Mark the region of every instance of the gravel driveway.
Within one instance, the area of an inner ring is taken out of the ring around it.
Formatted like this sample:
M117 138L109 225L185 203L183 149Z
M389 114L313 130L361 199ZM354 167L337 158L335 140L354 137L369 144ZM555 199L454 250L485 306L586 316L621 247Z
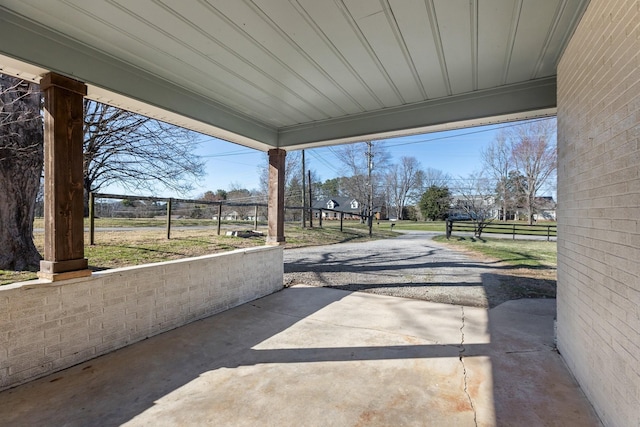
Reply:
M507 300L531 297L555 297L555 280L522 277L522 272L493 260L485 259L454 250L431 239L438 233L426 232L409 232L392 239L301 248L284 250L285 285L304 284L314 286L321 286L353 291L359 291L445 303L481 307L494 307Z

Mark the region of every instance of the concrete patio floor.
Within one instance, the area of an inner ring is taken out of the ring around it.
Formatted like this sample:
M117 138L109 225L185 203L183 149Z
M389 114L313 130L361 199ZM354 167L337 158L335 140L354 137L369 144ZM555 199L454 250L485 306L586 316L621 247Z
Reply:
M292 426L455 426L595 426L600 425L589 404L552 346L555 300L512 300L490 310L323 288L296 286L209 318L163 334L30 383L0 393L0 424L10 426L141 425Z

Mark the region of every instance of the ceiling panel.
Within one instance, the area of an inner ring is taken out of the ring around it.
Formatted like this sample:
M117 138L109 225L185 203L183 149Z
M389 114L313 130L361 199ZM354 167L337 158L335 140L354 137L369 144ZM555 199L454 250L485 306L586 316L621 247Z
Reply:
M556 13L564 1L546 1L538 2L522 1L522 11L521 11L509 64L506 82L508 84L531 79L535 72L540 57L544 52L546 39L549 32L553 27L553 23L556 18Z
M380 70L389 80L401 98L401 104L417 102L425 99L424 90L416 79L417 75L414 73L413 66L392 16L386 4L377 3L377 7L364 7L375 3L368 0L347 0L345 3L349 11L355 18L356 25L366 39L368 45L372 50L379 64Z
M489 114L532 115L555 106L553 87L559 57L589 0L232 0L0 0L0 66L4 72L27 75L35 69L50 70L85 81L94 95L133 110L143 112L246 145L267 149L274 146L295 147L409 133L444 126L440 121L495 121ZM489 104L506 100L512 111ZM511 103L510 96L528 98Z
M343 61L307 12L299 3L286 0L258 0L256 4L291 41L301 51L308 55L309 62L315 66L325 77L326 82L324 86L315 88L318 95L322 95L341 107L341 112L332 116L359 113L367 110L357 99L363 96L354 97L346 88L358 83ZM280 13L283 7L287 7L290 3L296 6L292 12L295 16L288 16ZM369 98L364 100L364 104L371 107L373 99Z
M374 109L389 107L397 105L401 102L400 98L390 82L380 71L379 66L372 51L364 43L364 38L358 30L355 21L341 2L320 2L316 0L299 0L300 4L307 10L323 33L334 47L359 83L355 85L356 91L362 86L371 97L375 99Z
M506 79L506 72L511 53L517 27L517 20L519 12L518 0L484 0L478 14L478 89L484 89L503 85Z
M439 35L430 22L434 19L430 14L424 0L391 0L390 3L396 20L411 59L414 64L427 99L433 99L445 96L449 93L448 77L446 75L446 69L442 52Z
M532 78L538 78L556 74L557 65L563 50L571 34L567 29L573 28L573 23L577 21L581 10L580 7L581 0L565 0L560 3L557 12L556 19L547 35L547 44L534 71Z
M477 70L475 59L476 30L474 14L472 24L472 12L475 2L440 0L435 0L434 2L439 32L443 47L446 66L452 94L459 94L473 91L475 78Z

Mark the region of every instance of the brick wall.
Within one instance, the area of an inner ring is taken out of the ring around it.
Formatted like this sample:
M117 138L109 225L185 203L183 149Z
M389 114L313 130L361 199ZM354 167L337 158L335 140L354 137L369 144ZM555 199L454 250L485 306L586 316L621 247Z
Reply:
M558 236L558 348L605 425L610 426L640 426L640 38L640 0L591 0L579 26L563 56L558 68Z
M94 273L90 278L58 282L32 281L0 287L0 389L4 389L70 366L146 338L272 293L282 288L283 278L283 248L266 246L188 259Z

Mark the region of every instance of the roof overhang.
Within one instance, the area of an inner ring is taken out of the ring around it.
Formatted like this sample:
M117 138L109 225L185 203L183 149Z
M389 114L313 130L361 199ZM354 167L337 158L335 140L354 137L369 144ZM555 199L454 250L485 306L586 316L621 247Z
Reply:
M42 1L38 0L3 0L0 9L0 72L36 81L50 70L82 81L88 84L87 97L259 150L274 148L294 149L377 139L552 115L556 106L556 63L589 0L561 0L533 5L516 0L499 3L391 0L380 2L349 0L321 3L305 0L275 2L270 0L235 2L216 1L185 3L167 0L145 3L149 14L140 15L137 5L95 0ZM204 14L212 25L202 27L198 14Z

